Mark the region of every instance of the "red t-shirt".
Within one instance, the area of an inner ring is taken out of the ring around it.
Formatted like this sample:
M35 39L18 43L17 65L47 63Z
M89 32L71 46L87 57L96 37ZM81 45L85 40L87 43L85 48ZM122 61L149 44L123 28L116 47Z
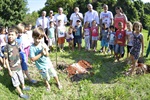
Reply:
M98 36L98 27L97 26L95 27L91 27L91 32L92 36Z
M116 43L122 46L125 46L126 37L126 33L125 30L121 29L123 30L117 30L115 35L116 39Z
M118 28L118 23L121 22L123 23L123 29L126 29L126 23L125 18L121 17L122 18L116 18L114 19L115 25L114 24L115 28L119 29Z

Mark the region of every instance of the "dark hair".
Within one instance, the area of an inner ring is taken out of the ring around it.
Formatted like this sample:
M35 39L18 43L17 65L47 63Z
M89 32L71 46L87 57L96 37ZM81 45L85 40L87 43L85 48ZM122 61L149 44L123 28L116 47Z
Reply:
M3 30L7 28L4 27L2 27L0 28L0 32L1 34Z
M49 24L52 24L53 22L54 21L50 21Z
M38 27L34 29L33 32L32 37L35 38L39 37L43 38L45 36L44 29L43 31L42 27Z
M18 31L15 26L13 26L8 29L8 33L12 32L16 32L14 33L18 34Z
M108 28L112 29L110 28L114 29L116 28L112 25Z
M121 7L119 6L118 6L114 9L116 10L120 10L121 13L124 13Z

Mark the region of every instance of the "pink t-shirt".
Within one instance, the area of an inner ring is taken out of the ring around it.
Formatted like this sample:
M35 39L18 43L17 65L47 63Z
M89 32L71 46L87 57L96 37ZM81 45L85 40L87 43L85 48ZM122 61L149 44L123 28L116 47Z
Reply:
M84 34L85 36L89 36L90 34L90 28L84 28Z
M91 35L94 36L98 36L98 26L94 27L91 27Z

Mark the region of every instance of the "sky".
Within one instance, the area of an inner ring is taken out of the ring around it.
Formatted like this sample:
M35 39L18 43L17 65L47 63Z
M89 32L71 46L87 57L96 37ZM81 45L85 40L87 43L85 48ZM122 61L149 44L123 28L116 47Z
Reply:
M28 2L27 8L28 7L30 9L29 13L32 13L33 11L37 11L44 7L45 5L46 0L27 0ZM141 0L145 3L146 2L150 2L150 0Z

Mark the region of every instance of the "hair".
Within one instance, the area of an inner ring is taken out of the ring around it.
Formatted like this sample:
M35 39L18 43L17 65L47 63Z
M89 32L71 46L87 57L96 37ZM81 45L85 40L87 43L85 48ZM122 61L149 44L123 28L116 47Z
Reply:
M142 32L143 27L141 23L137 21L133 23L133 31L135 31L134 28L136 24L140 26L140 32Z
M50 21L49 24L52 24L53 22L54 21Z
M120 10L121 13L124 13L121 7L119 6L118 6L114 9L116 10Z
M33 32L32 37L35 38L39 38L37 37L43 38L45 36L44 29L43 31L42 27L38 27L34 29Z
M6 29L5 27L1 27L0 29L0 33L2 33L2 31Z
M128 23L132 29L133 26L132 23L129 21L127 21L127 25Z
M108 5L107 4L103 4L103 8L105 5L108 9Z
M58 22L61 22L63 20L58 20Z
M118 25L122 24L123 26L123 23L121 22L119 22Z
M8 33L12 32L16 32L14 33L18 34L18 31L15 26L13 26L8 29Z
M25 25L23 23L19 23L16 27L16 29L17 29L19 33L23 33L25 28Z
M114 29L116 28L112 25L108 28L112 29L110 28Z

